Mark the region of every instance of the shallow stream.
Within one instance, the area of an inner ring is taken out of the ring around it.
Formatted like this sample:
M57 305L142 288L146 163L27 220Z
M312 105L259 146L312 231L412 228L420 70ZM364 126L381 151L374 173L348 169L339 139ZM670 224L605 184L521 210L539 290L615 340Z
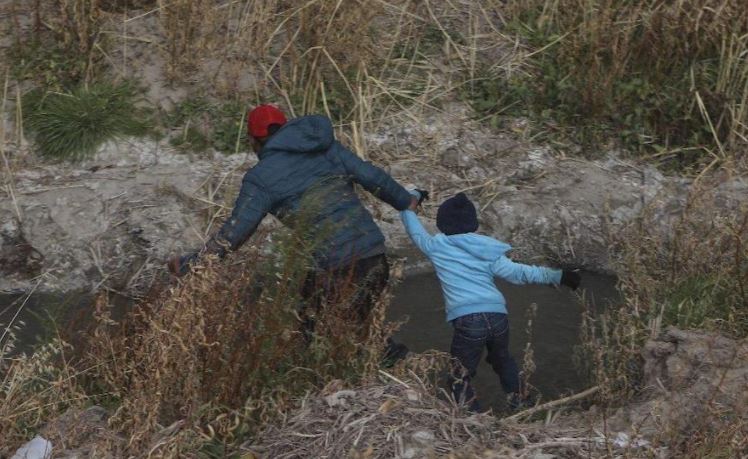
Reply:
M502 281L496 282L508 303L510 327L510 349L519 366L522 367L523 351L528 341L527 327L532 303L537 305L535 316L532 320L531 341L536 369L529 380L546 401L586 388L586 383L574 363L574 354L580 342L580 326L583 307L578 295L583 293L589 303L599 310L617 297L614 277L591 273L583 273L582 285L577 293L567 289L538 285L515 286ZM396 340L405 344L413 351L418 352L433 349L449 352L452 335L452 327L446 320L442 294L436 274L428 273L405 278L395 289L393 302L387 317L392 321L407 319L395 336ZM492 407L496 410L503 410L505 406L505 396L500 386L498 378L485 360L485 353L474 382L477 394L484 408Z
M523 351L528 341L527 327L530 307L534 302L537 307L531 330L531 341L536 369L529 379L546 400L584 389L586 384L573 362L575 349L579 342L582 307L578 295L566 289L537 285L519 286L498 282L499 288L507 299L510 321L510 348L518 364L522 365ZM448 352L452 336L452 326L446 322L441 290L436 276L432 273L409 276L396 287L388 315L388 320L399 321L408 318L394 337L416 352L434 349ZM31 296L15 321L19 327L17 343L21 350L29 350L38 337L44 340L53 328L43 324L52 322L80 324L86 321L84 315L90 318L92 297L88 294L71 293L63 295L37 294ZM482 360L475 383L479 398L484 406L500 410L504 409L505 399L497 378L488 364ZM616 297L615 278L592 273L584 273L581 290L597 309L604 308L607 303ZM4 324L9 323L24 300L26 295L0 295L0 335L5 334L2 345L8 342Z

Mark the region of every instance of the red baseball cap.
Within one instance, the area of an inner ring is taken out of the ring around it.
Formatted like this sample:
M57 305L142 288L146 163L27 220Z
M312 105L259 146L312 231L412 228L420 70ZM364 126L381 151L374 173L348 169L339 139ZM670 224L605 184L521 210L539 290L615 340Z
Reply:
M268 127L273 124L284 125L287 121L287 120L283 112L276 106L269 104L263 104L258 106L249 112L247 120L247 130L252 137L259 138L263 138L269 136Z

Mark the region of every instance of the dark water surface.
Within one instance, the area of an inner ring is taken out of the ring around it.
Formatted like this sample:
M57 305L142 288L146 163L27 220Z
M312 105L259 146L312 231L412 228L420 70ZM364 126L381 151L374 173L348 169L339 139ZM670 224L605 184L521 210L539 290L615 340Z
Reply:
M543 400L550 400L560 396L585 389L586 384L572 361L575 348L580 342L580 326L583 307L577 295L583 291L586 297L598 310L617 298L614 277L591 273L584 273L581 288L577 293L567 289L540 285L518 286L499 281L497 285L506 298L508 305L510 328L510 350L521 368L524 348L528 341L527 328L530 307L533 303L538 306L533 321L531 341L536 369L529 382L540 391ZM453 328L447 323L441 289L435 274L429 273L406 278L395 289L393 301L388 312L388 319L394 321L409 318L396 334L395 339L405 344L413 351L418 352L433 349L449 352ZM484 408L505 409L505 396L500 386L498 378L485 360L485 353L474 382L478 396Z
M89 322L93 316L93 295L83 292L70 292L65 294L35 293L27 298L27 294L0 294L0 336L6 335L0 346L5 346L9 338L6 332L9 323L13 323L16 337L14 351L30 351L36 343L48 341L59 333L66 333L68 328L78 326Z
M536 303L537 309L533 322L531 343L533 348L536 369L529 382L539 390L544 401L587 388L573 362L573 355L579 342L582 307L577 295L567 289L536 285L520 286L499 282L498 286L507 299L510 324L510 348L520 367L528 336L526 332L530 306ZM434 349L448 352L452 336L452 326L446 322L442 294L436 275L430 273L408 277L396 287L393 301L388 312L388 320L398 321L409 318L394 337L416 352ZM26 295L0 294L0 335L5 334L6 327L20 309L15 324L20 327L16 350L30 351L34 343L48 340L55 331L52 322L78 328L90 320L93 313L92 295L78 292L61 295L33 294L22 308ZM483 407L504 410L505 396L491 367L483 360L474 383ZM593 298L596 309L603 309L608 302L616 299L615 278L592 273L584 273L580 292L584 291L588 300ZM7 334L0 345L4 347L8 340Z

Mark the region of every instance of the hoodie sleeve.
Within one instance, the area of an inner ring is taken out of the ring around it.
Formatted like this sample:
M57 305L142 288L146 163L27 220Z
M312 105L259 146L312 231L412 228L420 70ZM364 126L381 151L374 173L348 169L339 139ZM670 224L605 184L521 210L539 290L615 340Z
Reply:
M431 254L433 246L433 236L430 235L423 226L415 213L410 210L405 210L400 212L402 221L409 236L414 243L424 254L428 256Z
M338 144L340 148L336 149L337 156L347 173L353 177L354 181L362 186L379 199L389 204L397 210L402 211L409 207L411 200L411 196L409 192L384 171L371 163L363 160L340 144Z
M491 265L491 270L494 275L507 281L514 284L548 284L559 285L561 276L561 270L523 264L514 262L504 255L503 255Z
M272 204L271 200L265 191L255 181L250 171L244 176L240 192L236 200L231 216L206 244L205 252L215 253L223 257L227 250L235 250L245 242L254 232L266 214L270 211Z

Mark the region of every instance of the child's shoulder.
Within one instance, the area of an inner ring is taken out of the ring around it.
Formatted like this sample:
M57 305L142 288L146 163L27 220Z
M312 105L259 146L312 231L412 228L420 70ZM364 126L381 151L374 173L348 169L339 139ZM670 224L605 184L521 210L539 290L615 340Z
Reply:
M500 248L505 251L511 250L511 245L503 241L490 236L485 235L477 233L470 233L462 235L466 241L472 244L488 246L496 248Z
M487 243L496 243L505 245L509 246L509 244L505 242L494 237L477 233L471 233L472 236L479 240L483 241Z
M448 244L483 260L493 261L502 256L511 249L510 245L491 237L474 233L449 236L445 236L448 240Z

